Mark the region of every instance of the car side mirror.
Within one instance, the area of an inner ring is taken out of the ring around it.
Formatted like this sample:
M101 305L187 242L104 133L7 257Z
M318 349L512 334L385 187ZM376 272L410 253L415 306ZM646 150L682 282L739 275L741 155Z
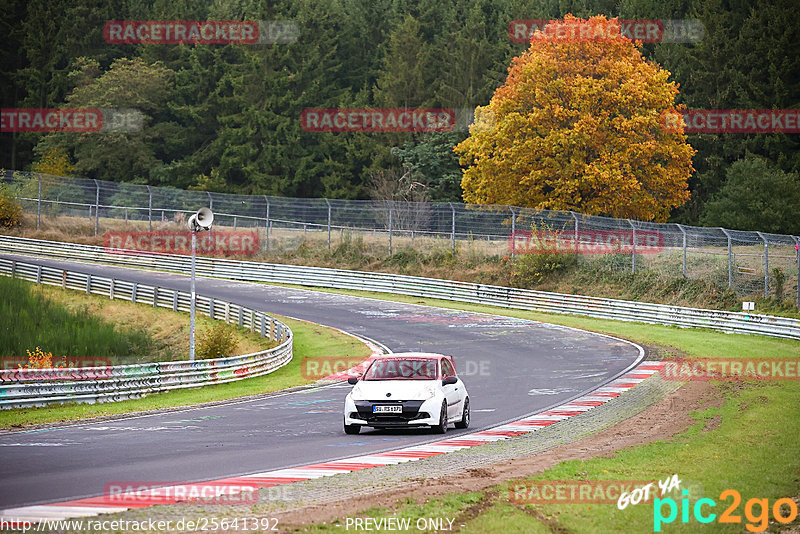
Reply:
M444 378L442 381L442 385L452 385L457 383L459 378L455 377L451 376L451 377Z
M347 381L349 384L353 385L357 384L358 380L359 380L358 377L354 376L350 376Z

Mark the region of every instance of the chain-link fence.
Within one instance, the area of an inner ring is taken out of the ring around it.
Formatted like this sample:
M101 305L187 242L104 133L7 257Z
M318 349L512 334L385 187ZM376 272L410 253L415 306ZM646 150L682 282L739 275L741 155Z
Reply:
M185 218L203 206L213 209L216 226L259 230L264 250L290 250L302 245L332 248L357 234L367 246L392 254L406 248L465 247L485 255L513 256L525 252L559 249L542 245L559 241L561 252L577 251L580 262L614 270L651 270L688 278L708 280L729 287L741 295L794 296L800 308L800 237L796 236L609 218L575 213L497 205L469 205L458 203L425 203L367 200L308 199L205 192L2 170L2 182L10 188L28 214L35 214L37 226L46 218L80 218L93 225L95 235L124 226L139 230L158 230L170 225L185 228Z

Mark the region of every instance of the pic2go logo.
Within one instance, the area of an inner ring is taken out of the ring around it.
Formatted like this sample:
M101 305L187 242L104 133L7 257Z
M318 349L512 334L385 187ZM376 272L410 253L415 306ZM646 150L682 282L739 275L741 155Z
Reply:
M791 498L782 498L775 501L770 509L769 499L763 498L752 498L745 503L744 514L749 523L745 525L746 529L751 532L762 532L768 527L771 510L773 519L780 523L785 524L794 521L798 514L798 506ZM705 524L712 523L718 516L709 509L717 507L717 502L709 498L702 498L696 501L692 507L689 502L689 490L683 489L680 510L682 524L690 522L690 510L697 522ZM653 504L653 522L654 532L662 532L662 524L668 524L673 522L678 518L679 506L673 498L655 498ZM722 501L732 498L732 502L719 517L718 522L723 523L740 524L742 520L741 516L734 514L742 500L740 493L736 490L729 489L723 491L718 498ZM759 509L756 514L755 508Z

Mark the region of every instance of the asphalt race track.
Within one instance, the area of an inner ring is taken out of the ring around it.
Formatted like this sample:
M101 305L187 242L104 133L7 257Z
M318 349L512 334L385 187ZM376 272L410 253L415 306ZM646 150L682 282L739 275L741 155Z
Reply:
M175 483L216 479L373 453L442 439L426 431L366 431L354 436L345 435L342 428L342 402L350 386L342 383L291 393L279 393L262 398L160 414L29 431L0 433L0 507L6 508L102 495L107 484L126 481ZM452 354L471 396L472 422L468 430L448 430L449 437L490 427L564 403L615 378L633 364L641 354L638 346L617 339L563 327L510 318L263 285L198 278L197 293L229 300L266 312L312 321L373 339L395 352L414 350ZM1 255L30 262L189 291L189 280L187 276L36 258Z

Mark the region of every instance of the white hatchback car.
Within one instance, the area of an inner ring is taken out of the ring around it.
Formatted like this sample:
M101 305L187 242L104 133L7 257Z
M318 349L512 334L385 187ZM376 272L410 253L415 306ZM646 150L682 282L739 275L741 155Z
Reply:
M439 433L445 433L449 424L454 423L457 428L467 428L470 421L469 396L465 386L456 374L455 365L451 357L442 354L410 352L384 355L374 359L361 377L352 377L347 381L354 386L345 399L344 412L344 429L347 434L358 434L362 427L385 428L399 428L428 427Z

